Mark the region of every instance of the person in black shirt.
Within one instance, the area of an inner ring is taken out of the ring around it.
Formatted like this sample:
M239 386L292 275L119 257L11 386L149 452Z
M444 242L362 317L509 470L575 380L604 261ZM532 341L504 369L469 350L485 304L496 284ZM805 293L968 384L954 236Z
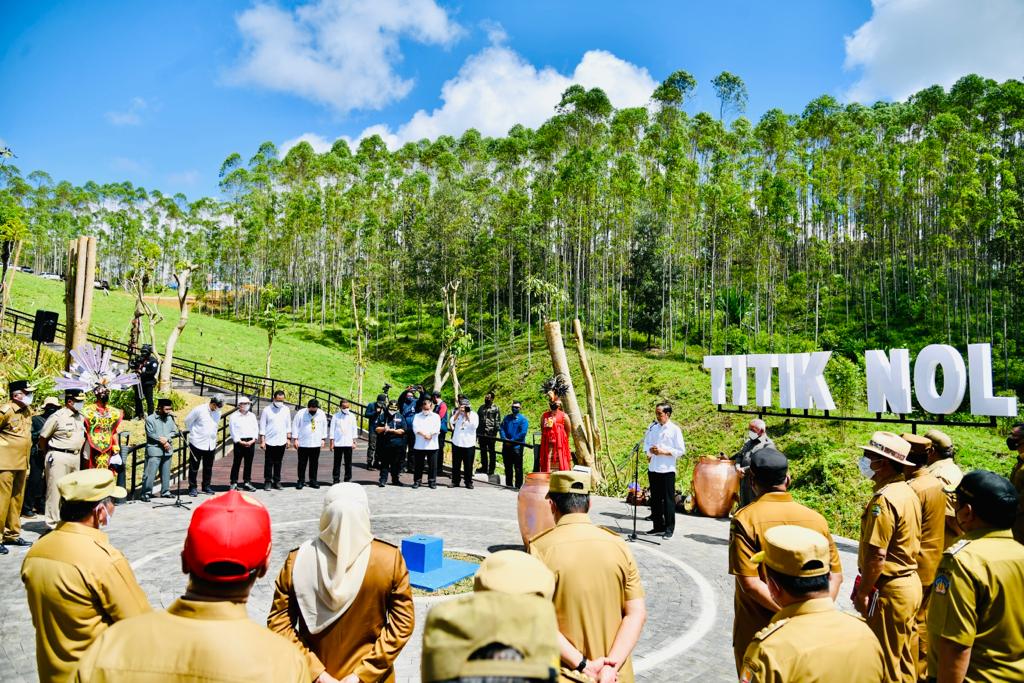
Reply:
M154 355L152 346L144 343L140 348L139 354L132 363L132 369L139 375L140 383L135 386L135 419L144 419L154 412L154 389L157 383L157 378L159 370L159 362ZM145 397L145 409L142 403Z
M400 479L401 468L404 462L407 444L406 433L406 421L399 409L399 403L393 400L387 404L386 408L377 418L375 430L377 434L377 460L380 472L378 486L382 487L386 486L388 475L390 471L392 486L402 486Z
M387 403L387 395L383 393L377 395L376 402L365 406L364 415L367 419L368 431L367 460L367 469L374 469L375 465L379 459L377 449L377 433L375 428L379 417L386 409Z

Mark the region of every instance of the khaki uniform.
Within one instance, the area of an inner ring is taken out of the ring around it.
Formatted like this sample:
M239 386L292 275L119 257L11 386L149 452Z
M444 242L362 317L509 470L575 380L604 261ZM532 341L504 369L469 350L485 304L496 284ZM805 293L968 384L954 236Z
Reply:
M1024 553L1024 547L1014 540L1009 530L982 529L965 533L961 540L945 551L935 580L928 618L928 633L930 641L929 672L931 676L937 676L937 658L940 639L944 638L972 649L965 682L1024 681Z
M36 657L40 680L60 683L70 679L80 658L95 638L104 632L111 624L150 611L150 606L125 557L110 544L105 533L76 522L61 522L56 529L36 542L27 553L21 571L21 577L26 589L29 607L36 633Z
M917 642L918 662L918 679L926 679L928 642L927 635L927 613L931 588L944 547L947 496L943 489L943 483L923 468L919 468L907 476L907 482L917 495L921 505L921 538L917 572L922 588L921 604L916 617L917 627L915 638Z
M593 524L586 513L564 515L554 527L537 535L529 542L529 553L539 558L556 576L554 603L560 631L589 661L607 655L621 624L625 602L645 597L637 566L630 550L618 535ZM627 683L634 681L631 656L620 666L618 680Z
M878 640L861 618L838 611L831 598L817 598L785 606L773 617L769 625L755 634L743 658L740 677L741 683L767 682L832 683L879 683L883 678L882 650Z
M358 593L351 605L338 619L317 634L310 633L304 622L295 593L292 573L297 551L290 552L276 581L274 598L267 621L268 628L291 640L306 657L311 675L315 678L325 671L339 679L351 673L364 680L392 683L395 679L393 664L413 633L415 617L408 571L400 551L394 545L375 539L372 543L366 572Z
M829 540L830 556L830 572L841 573L842 569L838 552L830 534L827 523L822 515L794 501L789 492L770 492L764 494L754 502L739 509L732 520L729 545L729 573L735 576L759 576L763 582L767 576L763 564L755 564L751 559L753 555L763 549L763 535L767 529L781 525L797 525L816 531ZM741 588L737 577L734 601L733 648L738 672L747 648L756 633L768 625L775 614L759 604Z
M952 491L959 485L963 477L963 473L959 466L950 458L943 458L924 468L931 474L937 478L943 484L945 489ZM944 492L946 499L945 517L947 521L944 531L944 549L950 547L955 541L958 535L950 527L950 522L955 522L954 494Z
M1018 493L1019 499L1017 516L1014 524L1012 530L1014 538L1019 542L1024 544L1024 454L1018 454L1016 462L1012 470L1009 478L1012 484Z
M14 540L20 537L21 528L20 521L31 449L31 410L12 401L0 405L0 522L3 526L3 541Z
M910 683L917 680L916 617L921 601L921 584L917 574L917 560L920 550L921 524L921 506L915 491L904 480L880 484L862 514L858 566L862 574L866 565L870 546L886 550L882 573L875 586L879 592L877 606L873 614L867 618L867 624L878 638L882 646L887 681Z
M85 431L84 420L81 414L67 408L62 408L53 413L45 422L38 436L48 439L45 457L46 487L46 524L54 529L59 520L59 509L60 495L56 484L64 475L80 470L81 453L85 440Z
M82 659L74 681L82 683L139 683L172 681L213 683L220 682L310 683L312 679L304 658L298 649L286 639L249 620L245 603L222 601L195 601L182 598L177 600L165 611L156 611L114 625L100 636Z

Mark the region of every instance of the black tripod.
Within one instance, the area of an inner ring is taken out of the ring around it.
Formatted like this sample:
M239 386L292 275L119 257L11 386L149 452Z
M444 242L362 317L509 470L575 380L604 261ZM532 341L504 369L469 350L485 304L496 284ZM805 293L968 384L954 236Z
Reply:
M639 506L640 487L638 482L639 466L639 459L642 443L637 443L634 447L632 453L634 461L634 475L632 485L632 489L634 493L633 518L632 532L626 537L629 542L644 541L656 545L662 544L651 539L638 536L636 529L637 525L637 510Z
M174 507L191 510L191 501L181 501L181 478L186 475L186 468L185 453L187 449L185 442L187 432L179 432L177 448L178 456L178 471L179 471L174 502L157 504L152 507L156 508L169 507Z

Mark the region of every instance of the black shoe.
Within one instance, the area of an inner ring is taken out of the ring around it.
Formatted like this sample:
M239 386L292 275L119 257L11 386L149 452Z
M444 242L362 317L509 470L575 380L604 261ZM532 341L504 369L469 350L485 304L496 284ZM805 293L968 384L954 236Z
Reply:
M9 552L5 545L0 544L0 555L5 555L9 553Z
M466 488L472 490L474 487L474 485L470 483L466 483Z
M299 481L296 485L296 490L300 490L304 488L305 484L303 481Z
M198 494L198 489L194 487L190 487L188 491L188 495L192 497L196 497Z
M283 490L283 488L280 482L276 482L272 484L274 490Z
M457 482L453 482L449 485L451 489L452 488L457 488L459 487L459 483Z
M420 482L417 481L412 484L412 488L415 489L419 488L420 486Z
M669 539L673 537L673 532L671 531L666 531L662 534L664 539Z
M406 485L399 480L396 480L391 483L392 486L400 487L404 487Z
M437 487L436 483L432 483L428 485L430 489L436 489Z
M482 469L477 469L475 472L475 474L487 474L486 470L481 468Z
M648 516L644 518L644 521L653 521L653 515L648 515Z
M238 487L237 483L233 482L232 482L229 487L229 490L233 491L238 489Z
M174 498L174 495L169 491L165 491L160 494L161 499L162 498L169 499Z
M665 530L664 528L658 528L656 527L646 532L646 534L651 535L657 535L662 534L666 531Z
M266 491L270 491L272 487L271 483L268 482L264 484L263 490Z
M29 509L30 510L23 510L21 513L21 517L28 519L36 518L36 513Z
M143 502L150 502L151 499L151 495L147 494L142 494L140 497L140 501Z
M315 483L311 483L310 486L312 488L317 489L321 488L320 484L317 482L313 482Z
M384 488L385 486L386 488L386 482L380 481L378 481L378 487Z
M340 483L340 479L336 478L334 478L332 482L333 484L337 484Z
M344 482L347 483L352 481L352 477L351 476L347 476L346 478L345 476Z
M249 492L254 492L258 489L251 484L252 483L246 482L241 486L242 490Z
M215 493L214 492L210 486L204 486L201 492L205 495L212 495Z
M32 543L20 537L12 540L5 541L2 543L6 546L23 547L30 547Z

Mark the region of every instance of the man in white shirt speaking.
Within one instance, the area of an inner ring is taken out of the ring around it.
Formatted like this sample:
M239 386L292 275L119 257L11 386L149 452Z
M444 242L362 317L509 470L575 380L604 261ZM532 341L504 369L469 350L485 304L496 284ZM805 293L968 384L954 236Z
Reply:
M291 438L292 419L290 410L284 401L285 395L283 391L278 390L273 392L273 402L261 412L259 425L260 447L265 451L264 462L264 490L281 489L281 468L284 452Z
M237 489L240 466L244 464L242 489L251 492L257 490L251 483L251 473L256 441L259 436L259 424L255 414L251 412L251 400L247 397L243 396L238 399L237 410L229 416L229 430L233 445L233 458L230 477L231 490Z
M354 441L357 435L358 427L356 415L351 411L349 400L343 397L340 401L340 410L332 416L330 428L330 447L334 454L332 476L333 474L333 483L337 484L340 480L340 468L343 459L344 462L344 481L349 482L352 478L352 456Z
M319 404L316 398L308 400L306 409L296 411L292 426L292 435L295 447L298 453L298 479L296 489L300 490L305 486L307 463L310 484L311 488L319 488L317 477L318 462L320 453L327 435L327 421L325 413L319 410Z
M650 500L653 524L650 534L662 534L664 538L672 538L675 526L675 504L674 497L677 459L685 453L685 444L680 428L671 420L672 408L670 404L663 402L658 404L655 409L655 420L648 429L644 439L644 451L649 459Z
M420 410L411 421L415 439L413 452L414 456L414 479L412 488L419 488L425 464L427 471L427 483L431 489L436 489L436 481L438 465L438 456L440 425L440 416L433 412L433 402L431 397L424 395L420 400Z
M192 409L185 419L184 424L188 434L190 453L188 473L189 496L198 496L197 483L197 475L201 463L202 467L202 493L213 494L210 484L215 450L217 446L217 435L221 413L220 409L225 404L221 394L214 394L207 405L201 404Z

